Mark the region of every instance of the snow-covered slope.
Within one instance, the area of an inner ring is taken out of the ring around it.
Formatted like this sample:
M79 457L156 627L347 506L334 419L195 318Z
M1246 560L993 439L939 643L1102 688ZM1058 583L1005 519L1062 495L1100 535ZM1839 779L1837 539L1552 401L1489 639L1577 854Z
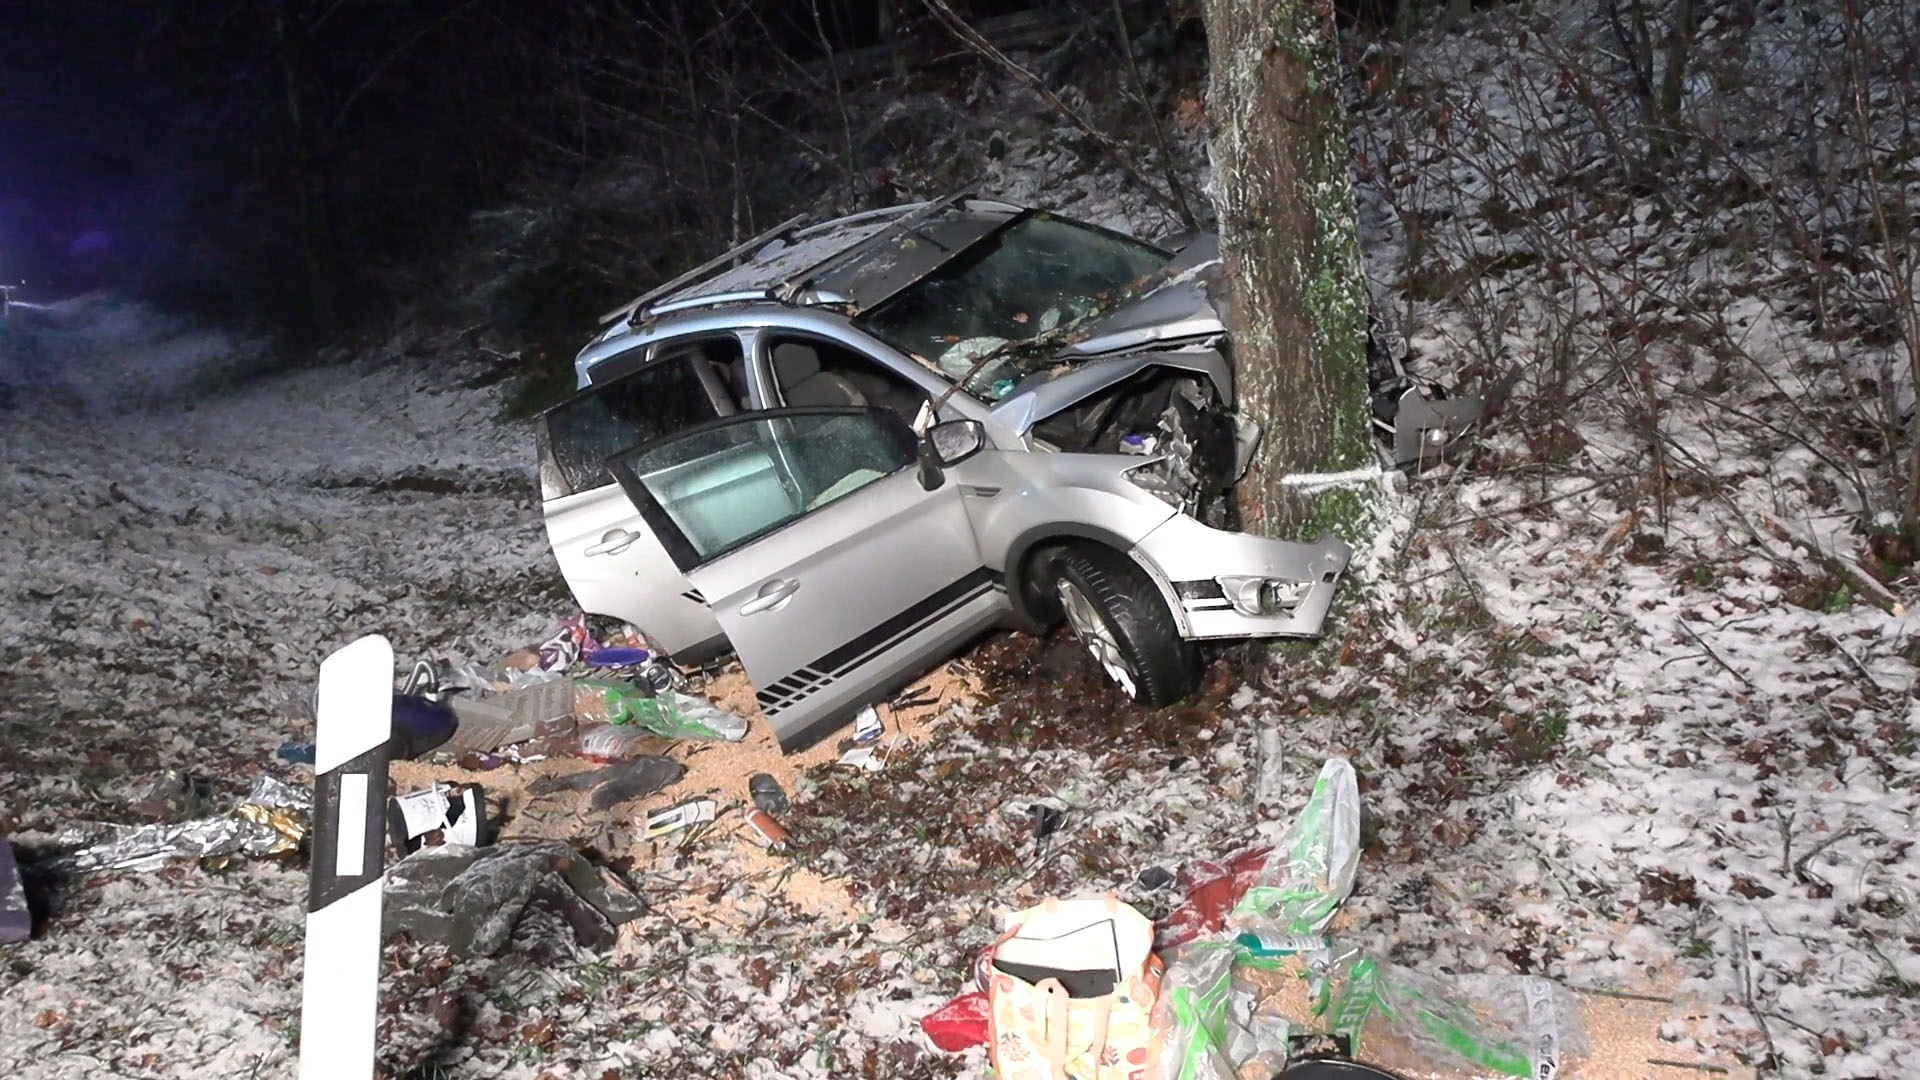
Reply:
M1195 708L1145 716L1094 696L1085 659L1070 645L1002 639L975 657L1002 695L882 774L823 774L795 799L796 860L840 890L833 905L810 907L783 876L663 856L640 880L661 908L615 958L579 954L536 925L502 958L451 965L424 949L390 948L382 1035L388 1064L438 1075L984 1076L984 1060L925 1051L911 1021L971 983L970 960L1005 911L1051 892L1110 888L1157 914L1176 899L1137 875L1228 856L1266 835L1252 804L1262 727L1282 731L1285 781L1303 794L1325 753L1351 756L1370 820L1348 937L1403 964L1435 972L1535 972L1582 987L1675 997L1671 1058L1703 1050L1795 1076L1892 1077L1920 1071L1920 950L1915 616L1887 610L1914 591L1910 570L1880 586L1847 569L1896 477L1860 429L1844 370L1890 380L1896 404L1912 394L1852 282L1817 304L1803 290L1805 255L1776 215L1818 193L1771 200L1694 159L1662 195L1637 183L1595 124L1631 122L1631 102L1580 98L1580 78L1601 79L1608 29L1588 4L1489 14L1417 40L1403 93L1381 88L1357 109L1367 253L1379 303L1420 368L1473 379L1511 365L1522 370L1513 407L1461 469L1416 482L1354 582L1334 641L1289 647L1242 685L1216 683ZM35 837L74 817L124 816L127 797L164 767L210 775L224 803L270 762L328 649L378 628L406 655L427 650L486 657L533 639L566 607L538 525L525 432L495 423L496 394L386 360L287 373L144 402L88 393L155 334L124 327L65 367L72 384L20 380L0 431L0 829ZM250 865L219 878L190 869L80 886L47 938L0 955L0 1065L27 1077L286 1073L297 998L300 873ZM1008 119L1001 190L1122 226L1163 224L1165 215L1062 151L1056 123L1023 95L981 86L975 102ZM1758 5L1757 47L1740 55L1723 24L1702 25L1702 71L1738 65L1777 97L1831 47L1788 5ZM1759 105L1705 75L1689 93L1703 116L1759 115ZM1737 153L1756 158L1802 144L1754 118ZM244 342L202 342L170 326L176 357L247 355ZM1037 842L1026 814L1036 801L1066 812L1060 834Z

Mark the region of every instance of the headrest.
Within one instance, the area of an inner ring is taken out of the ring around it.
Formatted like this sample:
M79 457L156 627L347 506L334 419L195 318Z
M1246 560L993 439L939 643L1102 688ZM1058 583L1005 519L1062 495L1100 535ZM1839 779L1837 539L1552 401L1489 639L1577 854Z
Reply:
M777 380L784 386L791 386L820 372L821 366L816 350L808 345L796 342L782 342L773 347L771 358Z

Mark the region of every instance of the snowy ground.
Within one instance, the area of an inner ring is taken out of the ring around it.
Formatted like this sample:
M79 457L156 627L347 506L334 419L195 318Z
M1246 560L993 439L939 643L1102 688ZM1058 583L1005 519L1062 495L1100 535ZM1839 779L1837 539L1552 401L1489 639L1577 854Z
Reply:
M1916 618L1806 545L1851 564L1862 506L1823 440L1850 417L1807 361L1831 355L1872 368L1881 348L1815 334L1787 287L1788 255L1727 248L1726 210L1701 199L1649 206L1603 176L1532 204L1575 253L1514 222L1498 125L1525 122L1552 70L1507 56L1488 23L1427 60L1484 128L1434 126L1429 98L1362 109L1374 171L1362 215L1381 300L1423 366L1474 376L1503 361L1524 369L1512 413L1460 470L1417 483L1359 575L1332 641L1286 648L1251 674L1221 668L1198 703L1159 715L1114 708L1070 644L1001 637L973 657L997 699L881 774L823 773L796 804L797 862L843 889L852 917L829 918L753 878L682 860L637 881L653 900L744 910L751 930L722 935L662 910L612 957L580 953L540 915L500 958L456 963L407 945L388 950L382 1066L415 1076L980 1076L985 1059L927 1051L912 1022L969 984L968 961L1007 910L1048 893L1111 888L1156 915L1177 898L1139 885L1140 870L1228 857L1263 835L1252 804L1259 729L1280 727L1289 784L1302 793L1325 753L1353 758L1370 816L1350 935L1400 963L1439 972L1533 972L1581 986L1698 1001L1706 1023L1671 1031L1676 1059L1702 1049L1797 1076L1892 1077L1920 1070L1920 813ZM308 690L320 656L365 631L387 632L401 651L490 656L536 637L567 602L543 547L523 432L495 424L498 392L384 363L302 371L134 405L106 394L127 355L108 348L73 356L50 394L26 386L4 418L0 514L0 830L31 838L76 817L114 817L158 769L182 768L212 778L221 804L244 789L298 725L275 706ZM0 956L0 1067L28 1077L286 1074L296 1014L301 873L260 864L215 877L190 868L82 883L45 937ZM1663 405L1650 430L1619 360L1617 298L1653 326L1650 280L1739 327L1737 364L1669 318L1643 371ZM161 335L183 371L248 349L171 330ZM1121 224L1148 211L1076 179L1077 212ZM1042 176L1070 166L1037 141L1015 138L1002 169ZM1041 800L1068 813L1050 841L1033 839L1025 808ZM1877 465L1840 452L1876 492ZM1406 223L1430 226L1416 253ZM1895 600L1914 583L1894 569Z

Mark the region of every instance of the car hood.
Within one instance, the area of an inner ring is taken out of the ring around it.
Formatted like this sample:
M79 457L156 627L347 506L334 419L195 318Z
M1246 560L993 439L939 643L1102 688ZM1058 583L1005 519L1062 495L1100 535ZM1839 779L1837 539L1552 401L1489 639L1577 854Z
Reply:
M1072 358L1098 356L1148 347L1160 343L1205 337L1222 333L1224 304L1215 299L1224 295L1217 235L1202 234L1182 249L1134 298L1093 324L1083 338L1062 350L1062 356Z
M1181 250L1135 297L1092 325L1087 335L1056 354L1064 363L1023 379L992 411L994 418L1017 433L1150 366L1170 367L1207 376L1229 408L1235 400L1232 371L1224 354L1203 341L1224 332L1224 291L1216 235L1202 234Z

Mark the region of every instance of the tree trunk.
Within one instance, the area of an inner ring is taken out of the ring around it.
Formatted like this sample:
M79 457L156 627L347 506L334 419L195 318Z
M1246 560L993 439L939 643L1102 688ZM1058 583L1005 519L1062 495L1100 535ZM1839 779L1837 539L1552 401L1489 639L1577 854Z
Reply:
M1351 166L1330 11L1302 0L1204 0L1211 69L1208 101L1216 179L1214 193L1231 304L1228 320L1237 369L1238 410L1260 423L1266 434L1238 493L1244 526L1251 532L1297 539L1327 528L1356 539L1372 527L1377 457L1370 436L1366 358L1367 298L1360 262Z

